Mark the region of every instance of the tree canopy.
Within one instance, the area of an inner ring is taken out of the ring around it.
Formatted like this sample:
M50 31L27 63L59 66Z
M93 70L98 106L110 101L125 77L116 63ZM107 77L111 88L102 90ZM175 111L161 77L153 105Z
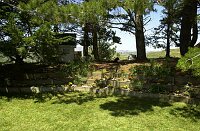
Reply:
M94 58L97 60L99 59L99 48L101 43L106 43L112 40L117 43L120 43L120 38L115 35L115 33L108 33L111 32L115 32L112 29L116 28L133 34L136 39L137 59L142 60L146 60L146 44L145 27L151 19L148 15L151 11L155 11L154 6L156 3L165 8L163 11L163 18L159 27L155 29L155 34L151 38L151 44L156 46L161 45L158 41L166 42L166 56L169 57L170 45L173 43L180 46L181 55L187 54L188 47L193 47L197 40L198 34L198 25L197 17L198 19L197 9L199 4L198 0L193 1L185 0L171 0L167 1L143 0L83 0L80 1L76 0L21 0L17 1L6 0L1 1L0 16L1 16L0 25L1 32L0 35L0 52L5 56L9 57L11 61L15 61L15 63L23 63L23 60L29 57L35 57L42 62L49 61L48 59L56 60L58 53L57 47L60 40L55 37L57 33L69 32L73 31L80 35L82 39L81 42L84 47L84 55L88 56L88 47L92 45Z

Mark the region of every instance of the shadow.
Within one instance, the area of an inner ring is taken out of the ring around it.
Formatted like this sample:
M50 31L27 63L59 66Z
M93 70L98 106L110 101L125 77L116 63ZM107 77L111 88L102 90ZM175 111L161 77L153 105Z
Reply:
M11 95L13 96L9 95L0 95L0 99L2 99L6 101L7 102L12 102L13 99L25 100L26 99L31 99L30 96L22 95L24 96L18 95L14 95L16 96Z
M167 102L162 102L157 99L142 98L130 97L121 97L123 98L118 98L117 101L112 101L105 103L101 105L100 106L101 109L107 110L111 111L111 115L114 116L118 117L123 116L135 115L139 115L139 113L144 112L149 112L153 111L153 106L158 106L162 108L169 106L171 106L171 104Z
M88 93L77 92L75 93L71 93L60 95L60 94L56 96L57 98L56 100L51 103L54 104L64 104L62 103L67 104L75 103L79 105L80 105L84 103L89 101L93 101L95 99L94 96Z
M53 104L66 104L75 103L79 105L80 105L86 102L91 101L95 99L94 96L88 93L84 93L79 91L76 91L72 92L65 93L57 92L46 93L28 94L10 94L0 95L0 99L4 99L8 102L12 102L13 99L25 100L26 99L31 99L35 102L33 103L42 103L49 102L49 101Z
M199 121L200 119L200 105L189 105L182 107L178 107L174 109L171 110L170 113L171 114L177 117L181 117L188 118L195 122Z

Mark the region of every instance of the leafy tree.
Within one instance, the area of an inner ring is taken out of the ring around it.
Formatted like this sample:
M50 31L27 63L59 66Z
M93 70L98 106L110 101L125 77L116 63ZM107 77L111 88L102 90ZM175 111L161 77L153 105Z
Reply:
M98 33L99 48L99 52L100 60L111 60L115 54L116 52L116 47L113 47L114 43L120 44L121 40L121 38L117 36L116 37L116 32L110 29L110 30L106 28L101 28L99 32Z
M23 58L27 56L28 50L26 50L27 48L27 43L28 39L23 35L26 33L25 27L26 28L20 21L23 16L21 14L17 13L19 9L16 6L9 3L4 3L2 2L3 5L1 9L1 23L0 27L2 32L1 34L0 47L0 52L1 52L6 56L8 56L11 60L16 62L17 63L23 63ZM4 12L5 16L3 16L3 14Z
M81 41L81 45L83 45L83 48L84 56L88 56L88 47L91 46L93 47L93 53L95 60L97 60L98 61L100 56L99 55L99 50L98 48L100 43L97 41L101 38L99 38L102 32L101 31L102 29L109 28L107 23L108 19L107 17L108 11L109 10L111 6L108 6L107 1L101 0L94 1L90 0L85 0L85 1L79 4L80 5L75 4L72 6L74 6L71 11L72 12L74 12L76 10L77 13L73 15L76 19L76 21L82 29L83 31L83 37ZM104 33L106 33L105 31Z

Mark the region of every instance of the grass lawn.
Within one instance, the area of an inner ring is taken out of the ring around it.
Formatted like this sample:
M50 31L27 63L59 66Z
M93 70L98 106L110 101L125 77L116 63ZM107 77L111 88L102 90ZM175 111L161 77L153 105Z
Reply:
M166 52L167 51L163 50L161 51L157 51L153 52L155 51L149 52L145 55L147 55L147 58L165 58ZM170 55L171 57L175 57L180 58L181 57L180 52L181 51L177 48L178 49L171 49L170 51ZM126 53L120 54L120 60L127 60L127 59L130 53L131 54L136 54L134 52L132 53L128 52ZM117 57L116 55L115 57Z
M86 94L80 93L72 93L70 94L60 95L54 96L50 95L43 98L37 99L31 99L2 97L0 100L0 130L23 131L33 130L50 131L56 130L83 131L95 130L110 131L116 130L121 131L145 130L168 131L196 131L200 130L200 107L192 107L180 102L174 103L162 102L156 99L135 98L125 97L116 97L98 98L94 98Z
M162 51L151 52L147 53L147 58L164 58L166 54L166 51L164 50ZM181 57L179 49L171 49L170 52L170 56L172 57L176 57L180 58Z

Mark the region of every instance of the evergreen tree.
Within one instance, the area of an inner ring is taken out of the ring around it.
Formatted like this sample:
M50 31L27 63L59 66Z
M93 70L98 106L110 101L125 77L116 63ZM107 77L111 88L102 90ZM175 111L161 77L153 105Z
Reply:
M197 40L198 36L197 18L197 10L198 0L183 0L182 6L181 19L181 23L180 40L180 51L181 55L185 55L186 52L187 54L188 48L189 47L194 47L195 44ZM191 31L192 29L192 33Z
M117 11L116 12L114 15L112 13L111 16L112 18L116 19L116 18L121 20L123 22L119 23L120 22L112 22L112 24L120 25L120 24L123 26L121 27L117 26L117 28L121 29L121 30L129 32L135 35L136 40L137 58L139 60L145 60L146 58L145 40L144 33L144 25L147 23L144 23L144 15L147 15L153 8L153 1L149 0L133 0L135 1L130 0L126 0L124 1L118 1L119 5L118 5L119 7L115 9L118 10L122 10L121 12Z
M2 21L1 26L2 34L0 44L0 50L4 55L9 57L13 61L16 63L23 63L23 59L33 56L38 58L40 61L45 62L50 60L48 59L56 58L57 50L57 46L59 42L64 41L59 39L59 40L55 37L55 33L53 33L53 27L58 24L62 22L62 18L60 14L64 13L63 12L58 5L56 0L30 0L27 2L20 2L16 5L6 2L6 5L0 10L7 15ZM11 11L3 10L9 6L10 10L17 10L15 11Z
M158 4L163 7L164 7L163 12L163 19L160 20L160 24L161 23L157 28L154 28L154 33L148 37L147 42L148 44L152 44L155 48L165 48L166 52L166 57L170 57L170 46L173 44L177 46L179 45L179 34L178 36L179 28L179 17L177 17L178 15L178 1L176 0L166 0L168 1L163 1Z

